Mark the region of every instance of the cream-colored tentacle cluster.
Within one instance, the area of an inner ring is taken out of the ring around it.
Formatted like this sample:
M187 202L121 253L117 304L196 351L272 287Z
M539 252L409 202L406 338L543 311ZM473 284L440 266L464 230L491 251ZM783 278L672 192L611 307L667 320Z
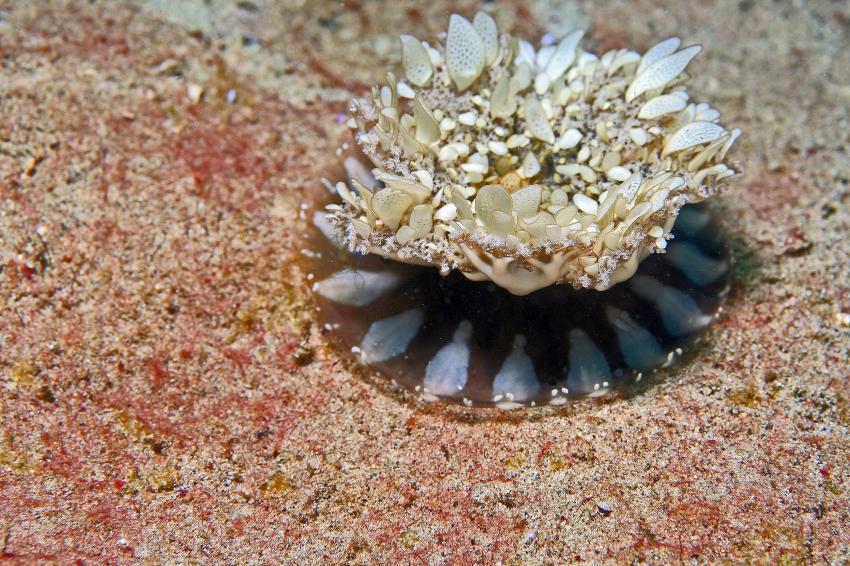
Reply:
M494 19L479 11L471 21L453 14L443 42L431 44L407 35L400 36L405 81L388 72L387 85L374 89L370 100L352 102L350 123L360 150L372 164L371 176L350 166L350 179L335 186L344 203L329 206L328 218L353 250L376 253L403 262L437 265L444 273L457 268L472 280L490 280L518 295L561 282L602 290L631 276L643 256L663 248L680 206L715 194L736 171L722 161L741 131L719 125L719 112L705 103L692 103L684 87L685 68L701 49L698 45L680 49L679 38L664 39L642 55L626 49L612 50L599 57L578 47L584 32L572 31L557 43L535 50L530 43L498 32Z

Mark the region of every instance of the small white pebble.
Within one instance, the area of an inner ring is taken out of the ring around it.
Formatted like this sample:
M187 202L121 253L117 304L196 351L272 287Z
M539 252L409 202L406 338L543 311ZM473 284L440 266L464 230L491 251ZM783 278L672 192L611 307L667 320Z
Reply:
M469 173L478 173L483 174L487 172L487 166L483 164L475 162L468 162L461 165L461 169Z
M557 189L552 192L549 200L552 205L561 206L565 206L568 204L569 200L566 192L561 189Z
M474 112L466 112L458 115L458 122L464 125L469 126L474 126L476 122L477 117Z
M624 167L620 166L616 166L609 169L606 173L608 178L615 181L622 182L629 178L631 175L630 171Z
M506 142L496 141L489 141L488 146L489 150L493 153L497 155L504 155L508 153L508 148Z
M460 142L455 142L448 145L453 148L459 155L469 155L469 147L467 144Z
M654 238L659 238L663 236L664 232L663 228L660 226L653 226L648 232L649 236L650 236Z
M583 180L589 183L593 183L597 181L597 176L595 171L591 168L587 166L580 166L579 172Z
M559 140L557 145L562 149L570 149L578 145L582 138L582 135L580 131L574 128L570 128L566 130Z
M530 141L528 137L522 134L513 134L507 139L506 144L509 149L513 149L527 145Z
M390 107L392 104L392 92L388 86L383 86L380 91L380 100L383 107Z
M631 128L629 131L629 135L632 140L636 145L641 146L645 145L648 140L648 136L645 130L641 128Z
M573 163L572 164L560 165L556 165L556 171L562 175L569 177L575 176L579 173L581 165Z
M445 205L435 212L434 218L440 221L444 222L448 222L452 220L456 217L457 211L455 204L451 203Z
M585 144L577 154L577 161L581 163L587 160L590 156L590 148Z
M457 193L467 199L472 198L476 192L476 188L468 185L452 185L452 191Z
M598 207L598 203L593 199L581 193L576 193L573 198L573 201L576 207L587 214L596 214Z
M417 170L412 173L417 177L421 184L430 189L433 189L434 184L432 174L426 170Z
M448 117L444 117L440 122L440 126L441 130L446 131L451 131L455 129L456 125L455 121Z
M187 88L187 92L188 96L192 103L196 104L200 101L205 89L201 86L196 84L190 84Z
M403 82L397 82L397 91L400 97L411 99L415 99L415 93L410 86Z
M457 159L459 155L455 148L450 146L445 146L440 149L438 155L438 161L453 161Z

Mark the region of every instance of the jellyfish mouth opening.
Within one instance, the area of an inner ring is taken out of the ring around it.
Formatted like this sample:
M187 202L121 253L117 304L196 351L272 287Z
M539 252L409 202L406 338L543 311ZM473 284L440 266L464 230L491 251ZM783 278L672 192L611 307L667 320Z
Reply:
M635 273L627 280L603 292L551 284L521 297L490 281L475 282L456 270L444 275L432 267L400 262L372 253L350 253L333 233L321 225L322 211L316 213L318 229L310 245L315 254L311 267L321 323L334 334L333 342L352 354L358 363L409 390L419 399L507 409L530 406L561 405L578 398L603 396L634 383L673 363L717 316L729 288L730 259L719 221L704 203L683 207L665 254L652 254L635 267Z

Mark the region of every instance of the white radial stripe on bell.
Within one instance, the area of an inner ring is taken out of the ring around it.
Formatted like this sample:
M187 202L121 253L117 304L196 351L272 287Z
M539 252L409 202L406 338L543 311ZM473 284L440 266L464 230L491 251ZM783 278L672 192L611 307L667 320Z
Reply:
M321 296L338 303L353 306L364 306L370 304L382 295L396 287L400 281L400 276L390 271L376 272L357 270L346 268L317 283L316 290Z
M424 320L424 313L418 309L410 309L397 315L374 322L370 327L363 339L360 347L361 351L361 360L365 363L369 363L385 361L395 357L403 353L412 339L416 335Z
M349 178L353 178L360 182L365 187L370 190L374 188L376 182L375 178L366 166L359 160L353 157L346 157L343 162L343 166Z
M631 279L631 287L638 296L653 303L659 311L664 327L672 336L679 337L692 333L709 324L712 318L702 312L692 297L673 287L663 285L655 279L644 275L637 275Z
M607 380L611 374L610 367L603 353L582 329L572 329L569 336L569 368L567 378L567 386L569 390L578 393L588 393L594 390L594 384L600 384Z
M453 341L439 350L426 366L424 386L428 393L439 395L455 395L466 386L470 353L468 342L472 329L471 323L465 320L461 322L454 335Z
M525 336L517 335L514 340L513 350L504 361L500 370L497 374L492 385L494 402L504 399L510 401L525 401L536 395L540 386L531 358L525 353L524 348L526 341Z
M342 248L343 244L337 232L330 223L327 218L327 213L322 210L320 211L315 211L312 218L313 223L327 239L337 247Z
M666 259L678 269L693 283L700 286L710 285L726 273L728 266L726 262L712 259L703 254L695 245L685 242L679 242L672 240L666 250Z
M664 354L654 335L631 319L628 314L612 307L606 307L606 316L616 333L619 346L624 360L631 368L640 369L647 369L657 364L663 360Z

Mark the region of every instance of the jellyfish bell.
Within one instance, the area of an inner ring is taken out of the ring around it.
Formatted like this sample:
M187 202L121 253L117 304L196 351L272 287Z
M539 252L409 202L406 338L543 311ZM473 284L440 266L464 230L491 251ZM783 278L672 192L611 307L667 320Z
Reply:
M719 112L705 103L692 103L684 86L685 69L701 47L681 47L678 37L662 41L642 55L622 48L598 56L580 49L581 31L567 33L557 44L536 49L526 41L501 33L491 17L479 12L472 21L452 14L444 42L431 44L407 35L401 37L403 79L388 72L386 85L374 88L369 99L352 102L349 122L356 144L343 155L343 175L329 184L332 203L314 218L323 235L345 251L327 255L315 288L325 316L363 363L431 398L510 407L561 401L579 395L600 395L622 382L668 363L677 350L712 320L728 287L729 257L716 238L718 223L701 201L722 191L737 169L724 161L740 131L719 125Z

